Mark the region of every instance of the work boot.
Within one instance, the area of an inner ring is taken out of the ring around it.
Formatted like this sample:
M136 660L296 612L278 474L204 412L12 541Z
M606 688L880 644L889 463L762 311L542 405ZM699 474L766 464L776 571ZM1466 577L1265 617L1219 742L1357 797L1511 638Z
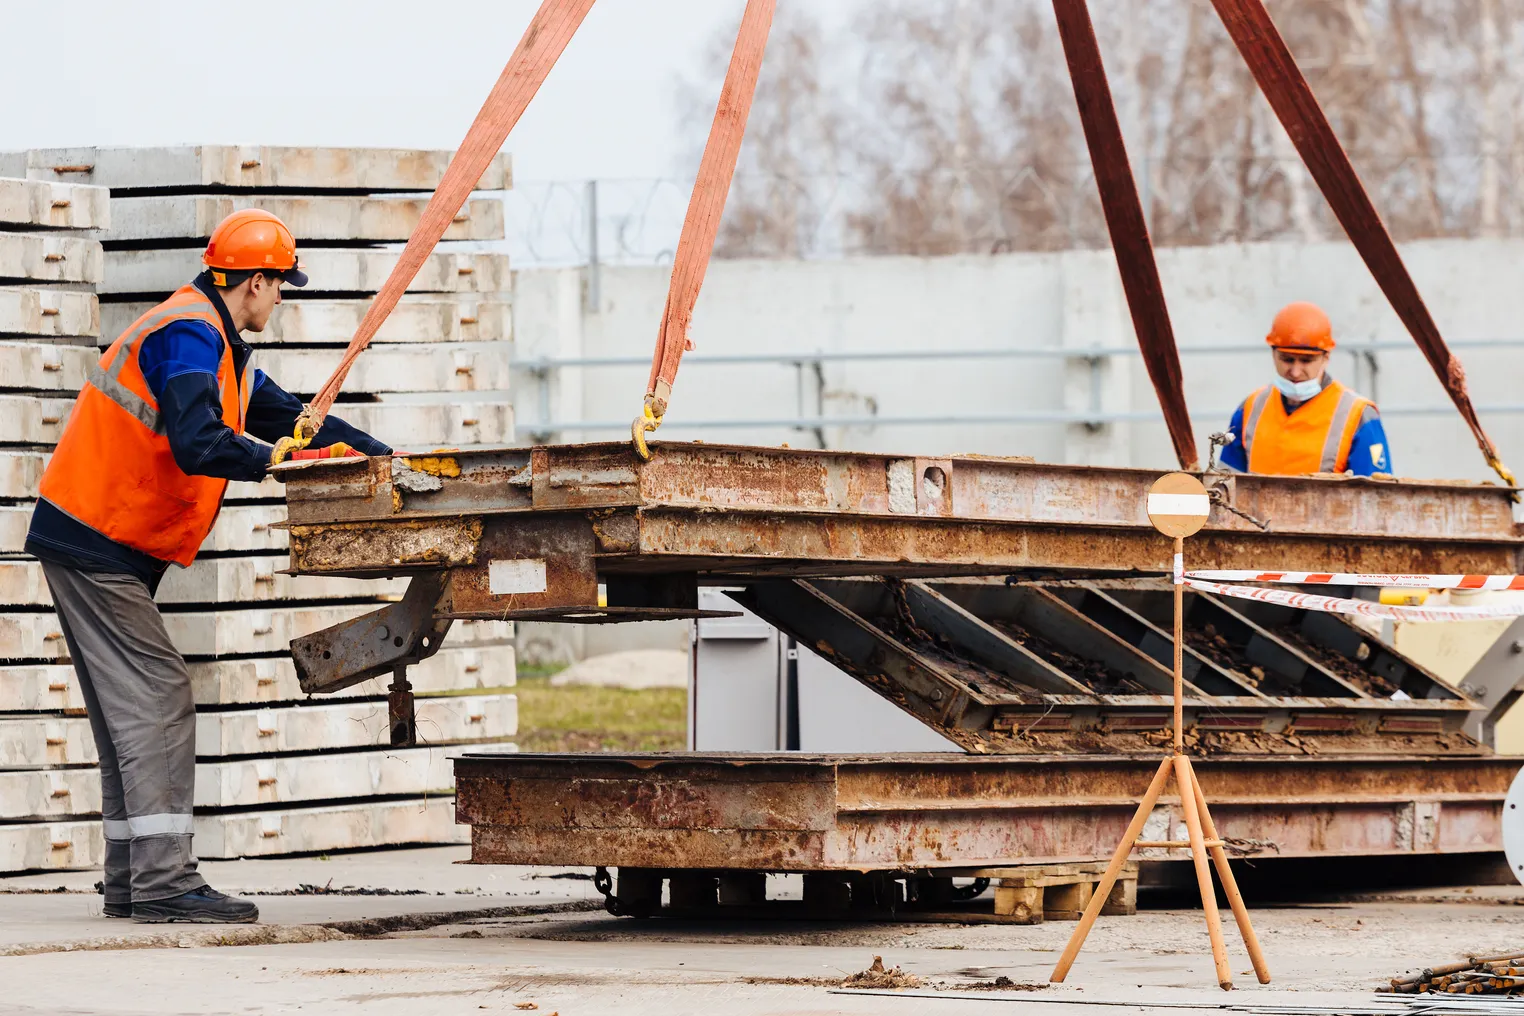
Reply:
M130 890L125 886L115 887L114 891L108 890L103 880L95 883L95 891L105 897L102 910L104 916L110 918L130 918L132 914L130 895ZM111 899L114 894L118 899Z
M104 902L103 907L103 915L108 918L129 918L133 916L133 910L131 902Z
M252 923L258 920L258 909L252 902L225 895L205 885L197 889L168 899L133 902L131 909L131 918L140 923Z

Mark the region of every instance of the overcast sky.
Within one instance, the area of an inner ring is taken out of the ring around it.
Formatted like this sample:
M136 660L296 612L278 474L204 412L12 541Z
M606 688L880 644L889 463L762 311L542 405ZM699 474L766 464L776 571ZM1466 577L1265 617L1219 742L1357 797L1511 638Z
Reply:
M0 122L0 150L69 145L144 145L222 143L454 148L535 11L539 0L301 0L297 2L209 3L204 0L0 0L6 55L0 62L0 94L7 96ZM685 147L679 138L675 97L678 72L697 66L717 29L738 23L743 0L600 0L508 143L520 180L651 177L679 174Z

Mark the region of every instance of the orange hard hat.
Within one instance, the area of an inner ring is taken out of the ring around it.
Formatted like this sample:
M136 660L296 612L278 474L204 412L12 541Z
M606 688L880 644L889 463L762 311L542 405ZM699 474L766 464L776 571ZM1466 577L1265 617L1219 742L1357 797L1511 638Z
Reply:
M1321 309L1312 303L1298 302L1284 307L1276 316L1266 340L1270 346L1279 349L1328 352L1335 348L1330 319Z
M247 209L231 213L214 229L203 257L203 262L212 271L214 284L221 286L228 284L228 276L233 275L238 281L254 272L270 273L296 286L304 286L309 279L299 270L295 239L289 228L274 214L260 209Z

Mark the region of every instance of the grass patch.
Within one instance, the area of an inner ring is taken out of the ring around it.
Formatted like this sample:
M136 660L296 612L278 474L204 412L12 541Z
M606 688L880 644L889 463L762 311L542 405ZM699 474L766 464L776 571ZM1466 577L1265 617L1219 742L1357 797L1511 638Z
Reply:
M551 687L549 674L561 668L550 668L538 674L526 668L520 669L517 690L520 725L516 741L522 752L617 752L682 750L686 744L687 691L681 688L662 688L639 690L581 686Z

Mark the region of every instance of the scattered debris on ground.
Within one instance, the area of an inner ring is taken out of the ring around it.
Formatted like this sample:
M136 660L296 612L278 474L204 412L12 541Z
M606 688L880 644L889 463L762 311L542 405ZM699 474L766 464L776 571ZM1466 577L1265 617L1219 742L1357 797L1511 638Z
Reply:
M891 989L923 987L924 981L919 977L906 973L898 966L886 969L883 964L881 956L875 955L871 966L867 969L852 975L841 981L839 986L844 988Z
M298 896L321 895L354 896L403 896L430 895L427 891L419 889L394 889L383 887L374 888L350 886L333 887L331 880L323 886L301 882L295 889L251 891L243 894L253 896ZM443 893L432 893L437 896Z

